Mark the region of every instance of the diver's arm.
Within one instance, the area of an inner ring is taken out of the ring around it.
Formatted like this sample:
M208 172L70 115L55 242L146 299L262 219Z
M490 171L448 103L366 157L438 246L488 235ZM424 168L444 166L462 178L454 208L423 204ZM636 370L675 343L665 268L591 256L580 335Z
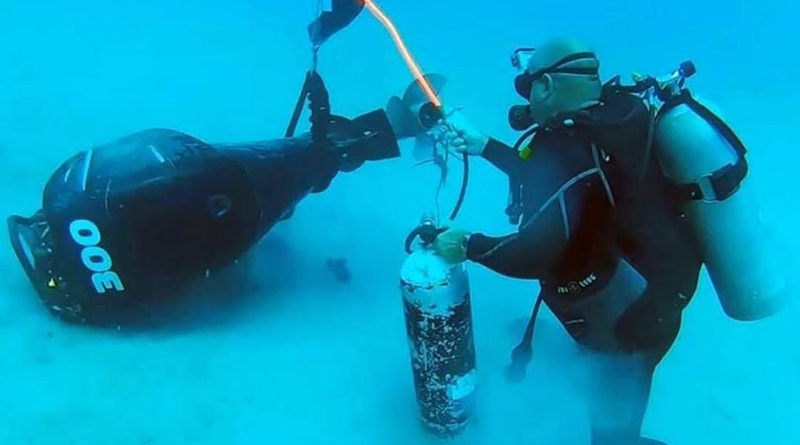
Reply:
M518 233L499 237L493 237L478 233L472 233L467 244L467 258L496 272L513 278L530 279L539 279L543 278L566 249L569 240L565 233L565 226L562 218L556 211L559 206L555 206L552 210L525 225Z
M552 187L555 191L545 195L536 202L526 203L529 210L518 233L500 237L492 237L477 233L472 234L468 239L466 255L468 259L483 265L501 274L515 278L544 279L557 263L563 258L568 247L572 249L572 244L579 236L579 230L584 231L601 223L605 214L610 208L605 189L596 175L581 178L580 173L576 176L562 177L557 186Z
M505 173L510 177L517 177L522 164L522 161L512 147L509 146L491 137L483 150L482 157L488 161L497 168Z
M487 135L476 128L459 112L454 112L448 118L442 136L449 146L457 152L472 156L481 156L502 171L511 177L516 177L522 165L522 161L513 148Z

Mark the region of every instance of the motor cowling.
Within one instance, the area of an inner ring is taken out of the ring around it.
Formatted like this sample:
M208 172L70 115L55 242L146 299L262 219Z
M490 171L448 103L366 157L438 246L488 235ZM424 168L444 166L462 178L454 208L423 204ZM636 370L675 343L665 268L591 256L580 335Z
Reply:
M66 321L99 325L119 326L137 322L189 283L233 262L259 239L264 213L248 173L238 158L186 134L166 129L153 129L136 133L75 155L57 169L44 189L42 209L32 218L11 217L8 222L12 245L29 278L47 307L53 314Z

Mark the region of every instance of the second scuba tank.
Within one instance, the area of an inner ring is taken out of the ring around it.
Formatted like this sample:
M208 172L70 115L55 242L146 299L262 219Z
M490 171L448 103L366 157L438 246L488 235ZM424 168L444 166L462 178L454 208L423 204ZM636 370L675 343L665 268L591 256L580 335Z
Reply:
M401 275L401 286L416 395L424 425L435 434L442 436L451 436L465 429L472 416L474 400L476 363L468 276L464 263L453 265L446 262L424 243L425 236L419 233L419 227L411 236L420 235L423 239L423 245L411 254L402 266ZM436 230L431 223L428 228Z
M778 312L788 297L788 283L769 232L759 217L757 194L746 177L747 165L744 159L744 147L732 131L716 116L685 93L686 100L661 112L655 129L654 140L657 157L667 178L687 192L683 206L683 214L689 221L711 279L725 313L732 318L745 321L763 319Z

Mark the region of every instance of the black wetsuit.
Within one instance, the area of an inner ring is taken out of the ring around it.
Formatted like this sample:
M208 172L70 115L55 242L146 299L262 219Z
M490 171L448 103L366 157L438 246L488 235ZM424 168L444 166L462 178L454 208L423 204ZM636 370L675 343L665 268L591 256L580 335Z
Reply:
M702 263L683 222L671 189L661 174L656 161L644 153L650 120L641 98L626 95L612 97L590 110L592 125L584 125L579 118L574 126L539 131L531 143L532 155L526 162L511 148L495 140L489 142L483 156L521 186L522 221L518 232L502 237L492 237L477 233L469 238L467 258L506 276L540 280L544 300L579 344L591 343L582 336L586 331L582 315L570 313L570 302L586 298L605 288L620 259L627 260L647 281L646 290L616 322L613 328L622 353L643 353L646 363L637 378L645 391L629 403L636 405L630 433L637 436L646 405L652 372L673 342L679 329L682 310L694 293Z

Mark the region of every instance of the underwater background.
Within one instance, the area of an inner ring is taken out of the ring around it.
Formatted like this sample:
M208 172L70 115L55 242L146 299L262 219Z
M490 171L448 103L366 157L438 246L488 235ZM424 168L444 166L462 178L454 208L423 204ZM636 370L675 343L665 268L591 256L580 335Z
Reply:
M165 326L138 333L65 325L47 314L5 240L0 254L0 445L361 444L402 445L438 443L419 429L398 280L406 234L433 205L439 172L431 165L416 167L410 155L338 176L327 192L306 198L291 220L280 224L240 264L197 291L197 304ZM305 26L314 18L317 0L113 0L0 0L0 215L30 215L40 206L42 189L52 171L74 153L150 127L173 128L209 142L237 142L282 136L311 57ZM684 59L696 62L698 73L688 85L718 108L749 148L754 181L763 192L763 218L771 223L789 258L800 249L797 179L800 59L797 55L799 4L794 1L643 0L573 1L383 0L380 4L395 21L424 70L448 76L444 101L458 107L482 130L509 143L518 136L507 125L507 107L517 103L509 55L517 46L531 46L555 36L574 36L590 41L599 53L603 80L617 74L672 72ZM736 322L725 316L705 274L677 342L657 371L644 434L674 444L800 444L800 359L795 308L757 324ZM535 282L511 280L469 264L480 384L480 409L475 425L453 444L588 444L585 401L578 385L582 372L576 348L547 309L536 329L534 360L523 385L507 385L501 374L523 330L539 287ZM389 96L400 94L412 78L383 27L366 12L322 47L319 63L336 114L352 116L384 106ZM460 226L499 235L513 231L506 218L507 182L501 172L476 159ZM440 197L443 215L453 206L460 179L460 163L452 161L447 188ZM340 284L324 265L331 258L346 257L354 279Z

